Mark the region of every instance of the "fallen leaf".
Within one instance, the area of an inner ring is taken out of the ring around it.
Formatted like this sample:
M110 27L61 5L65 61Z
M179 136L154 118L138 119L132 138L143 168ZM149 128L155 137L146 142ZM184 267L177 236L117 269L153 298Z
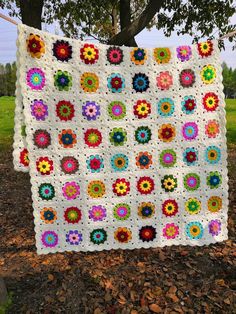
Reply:
M149 308L152 312L157 313L161 313L162 311L161 307L159 305L155 304L151 304L150 306L149 304Z
M49 281L53 281L54 280L54 276L52 274L48 274L48 279Z
M216 281L215 279L215 284L222 287L228 287L225 282L224 279L217 279Z
M111 294L107 292L104 297L105 301L108 302L112 299L112 298Z
M231 303L230 299L229 298L225 298L227 299L224 299L224 303L228 305L232 304Z

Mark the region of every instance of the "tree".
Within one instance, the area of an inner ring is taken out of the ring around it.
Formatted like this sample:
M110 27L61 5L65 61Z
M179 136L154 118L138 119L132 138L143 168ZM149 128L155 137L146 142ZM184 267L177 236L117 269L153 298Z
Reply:
M229 20L236 11L234 4L234 0L191 0L187 1L183 0L92 0L88 1L80 0L66 0L62 1L56 0L52 1L46 0L0 0L0 7L9 9L12 15L21 17L23 23L40 29L42 21L50 23L57 19L64 33L68 36L82 39L86 36L92 36L102 42L119 45L136 46L135 36L145 28L150 28L154 26L163 30L166 36L170 36L175 29L179 35L189 34L193 37L195 41L204 36L213 38L217 29L220 36L229 32L235 29L236 25L230 25Z
M236 96L236 69L232 70L232 68L229 68L225 62L224 61L222 65L223 71L222 70L224 89L225 97L228 98L235 98Z

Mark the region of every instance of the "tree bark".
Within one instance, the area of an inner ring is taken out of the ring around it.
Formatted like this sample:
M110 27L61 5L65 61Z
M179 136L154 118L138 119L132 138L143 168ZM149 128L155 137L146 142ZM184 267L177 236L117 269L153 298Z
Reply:
M112 18L112 33L114 37L117 33L118 32L117 27L118 22L117 15L117 10L115 6L114 6L112 10L111 16Z
M131 13L130 0L120 0L120 23L121 31L123 31L123 30L131 25ZM127 46L138 46L133 35L132 37L128 38L123 44Z
M110 39L109 44L124 45L122 44L129 45L130 40L134 39L134 35L135 36L145 28L162 6L164 2L164 0L150 0L148 4L144 10L137 19L136 19L117 34ZM121 0L120 5L122 2Z
M22 20L23 23L29 26L41 29L42 16L42 12L44 0L20 0L20 9Z

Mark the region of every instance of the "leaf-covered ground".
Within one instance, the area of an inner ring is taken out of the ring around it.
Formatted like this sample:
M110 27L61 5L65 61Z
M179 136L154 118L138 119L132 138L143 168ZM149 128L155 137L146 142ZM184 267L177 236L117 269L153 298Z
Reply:
M236 286L235 267L235 261L236 253L234 241L235 229L234 225L236 213L236 149L230 148L229 155L230 194L229 229L229 240L219 244L201 247L168 247L160 249L144 249L128 251L116 250L107 252L81 253L68 253L38 256L35 251L33 221L29 180L28 174L18 173L13 170L11 154L9 150L0 154L0 178L0 276L4 277L9 292L13 292L13 304L8 313L15 314L19 313L34 314L41 313L48 314L55 313L78 314L89 313L100 314L175 313L235 313L236 304L234 299Z

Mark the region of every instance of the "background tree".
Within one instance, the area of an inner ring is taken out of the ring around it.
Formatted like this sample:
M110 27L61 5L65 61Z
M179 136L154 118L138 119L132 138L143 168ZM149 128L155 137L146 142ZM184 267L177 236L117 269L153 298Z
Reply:
M62 1L56 0L52 1L46 0L0 0L0 7L10 9L11 15L20 17L23 23L41 29L41 22L51 23L57 19L63 32L68 36L82 39L86 36L92 36L102 42L119 45L136 46L135 36L145 28L150 28L154 26L158 29L163 29L165 35L170 36L173 31L177 31L178 35L188 34L192 36L195 41L204 36L209 38L213 38L217 32L217 37L227 33L235 29L236 25L230 25L229 20L232 15L236 12L234 0L191 0L187 1L183 0L92 0L88 1L80 0L66 0Z
M222 72L223 76L224 91L226 98L236 98L236 69L233 70L230 66L230 69L225 62L222 64L223 70Z

